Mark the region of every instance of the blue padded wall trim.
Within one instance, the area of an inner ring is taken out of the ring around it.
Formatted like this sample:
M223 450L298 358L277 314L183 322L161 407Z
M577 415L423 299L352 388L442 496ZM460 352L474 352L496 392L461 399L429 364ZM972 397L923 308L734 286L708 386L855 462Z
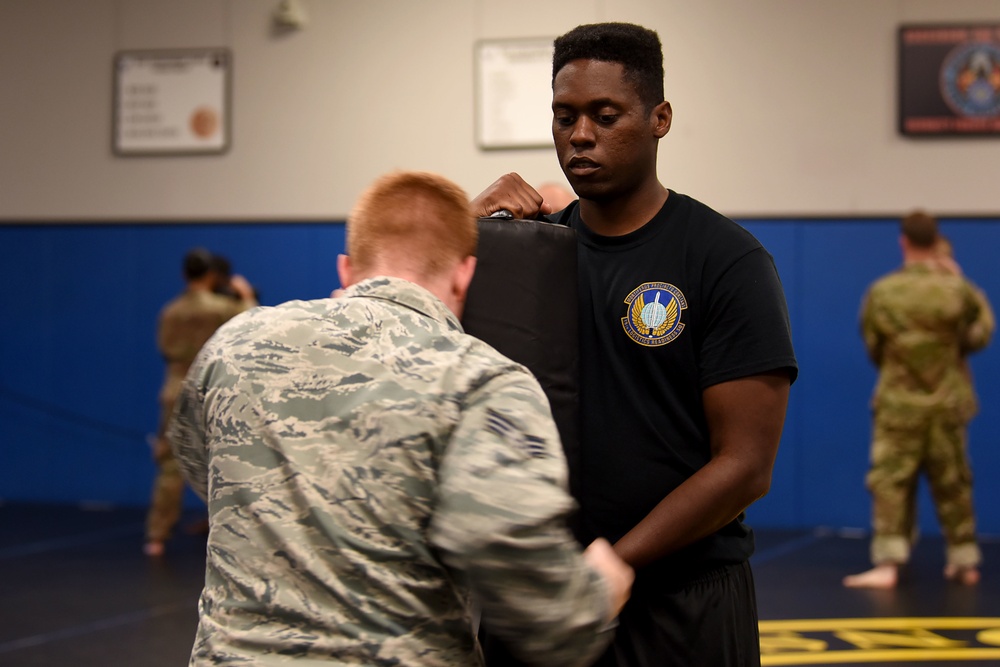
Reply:
M157 428L156 395L163 371L154 343L156 313L181 287L179 261L187 249L200 244L223 254L259 288L264 305L325 296L338 285L334 260L344 246L344 226L334 223L277 223L0 225L0 443L8 465L0 467L0 500L51 502L97 501L133 505L146 504L153 472L146 436ZM870 428L868 402L875 377L858 335L857 316L861 297L869 282L899 265L896 221L886 219L747 220L744 224L772 253L786 290L801 373L794 387L770 494L748 510L751 524L763 527L868 527L869 499L864 486ZM992 481L1000 466L1000 346L994 345L971 359L983 408L970 430L970 450L976 475L975 497L981 531L1000 534L1000 489ZM1000 306L1000 272L994 271L995 249L1000 248L1000 220L945 220L941 222L966 273ZM939 532L925 492L920 512L923 531Z

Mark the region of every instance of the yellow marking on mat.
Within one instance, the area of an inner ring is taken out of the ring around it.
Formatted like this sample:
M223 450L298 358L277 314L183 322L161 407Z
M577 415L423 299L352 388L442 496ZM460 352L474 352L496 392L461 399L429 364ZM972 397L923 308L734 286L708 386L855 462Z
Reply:
M767 620L759 622L761 645L761 667L802 665L953 661L971 661L1000 660L1000 618L890 618Z

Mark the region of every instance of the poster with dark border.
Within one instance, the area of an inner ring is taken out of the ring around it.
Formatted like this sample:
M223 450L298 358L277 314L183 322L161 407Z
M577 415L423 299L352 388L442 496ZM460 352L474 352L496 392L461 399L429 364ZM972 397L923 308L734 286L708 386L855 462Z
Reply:
M206 48L147 51L120 51L114 59L113 153L122 156L223 154L229 148L230 126L230 81L233 55L226 48Z
M899 61L899 131L906 136L1000 136L1000 24L913 24L900 26L898 47Z

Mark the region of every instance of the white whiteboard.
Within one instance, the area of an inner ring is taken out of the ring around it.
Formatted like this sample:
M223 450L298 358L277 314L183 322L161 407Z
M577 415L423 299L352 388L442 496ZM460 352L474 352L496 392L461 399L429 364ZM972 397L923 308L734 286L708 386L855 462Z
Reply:
M116 55L114 65L115 78L114 95L113 150L118 155L185 154L220 153L228 149L230 129L228 101L231 55L226 49L122 52Z
M476 43L476 120L477 144L484 149L525 148L551 147L553 143L551 132L551 78L553 39L484 40Z

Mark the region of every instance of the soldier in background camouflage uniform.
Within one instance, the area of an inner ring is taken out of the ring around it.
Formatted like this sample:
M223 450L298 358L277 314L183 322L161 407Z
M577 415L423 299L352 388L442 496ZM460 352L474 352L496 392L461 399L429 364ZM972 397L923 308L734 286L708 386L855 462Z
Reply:
M183 479L165 435L165 428L170 417L183 380L201 347L224 322L256 304L251 286L240 276L234 276L229 280L237 295L236 299L214 293L218 278L212 270L212 257L207 250L199 248L187 252L183 262L183 274L187 284L184 292L163 307L158 318L157 345L166 363L165 379L159 394L160 422L153 453L158 469L152 493L151 504L147 517L145 554L159 557L180 516L183 496Z
M966 426L978 409L966 356L986 346L994 329L993 313L984 294L962 275L955 261L940 253L936 219L920 211L903 218L901 242L905 266L873 283L864 299L861 316L862 333L869 355L880 371L873 398L874 426L870 469L866 481L873 498L872 570L845 578L848 587L892 588L897 584L899 566L907 562L916 533L915 491L920 471L926 472L947 546L945 576L969 585L978 583L981 554L976 538L971 488L971 474L966 449Z
M348 256L338 258L343 291L338 297L251 310L223 326L200 354L183 387L170 437L191 486L208 502L210 521L207 568L191 665L232 664L277 665L301 658L314 663L374 665L478 665L483 660L473 629L472 594L495 631L506 636L529 662L547 665L585 665L605 647L612 633L601 631L625 602L633 574L604 540L582 553L563 522L574 504L566 489L567 467L545 396L530 372L463 332L458 318L475 264L476 226L463 191L439 176L404 172L380 179L361 199L348 221Z

